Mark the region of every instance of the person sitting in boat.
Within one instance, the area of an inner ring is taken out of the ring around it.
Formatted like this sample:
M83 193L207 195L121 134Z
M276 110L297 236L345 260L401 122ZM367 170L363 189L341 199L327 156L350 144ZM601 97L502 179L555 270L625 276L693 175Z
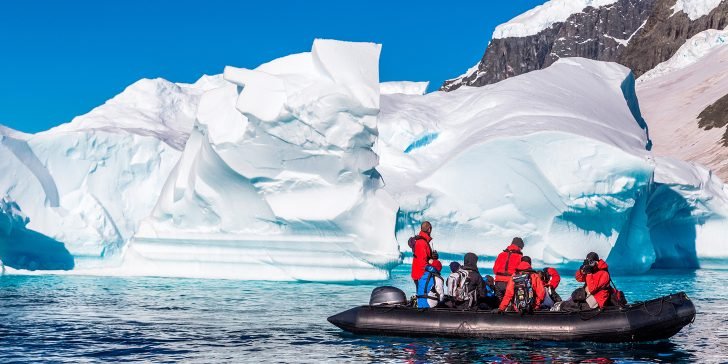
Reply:
M609 303L612 290L610 285L611 279L608 271L608 267L607 263L599 258L598 254L594 252L590 252L575 275L575 279L579 282L584 283L584 286L576 289L572 294L570 299L554 305L551 311L577 311L598 308L602 308Z
M425 267L429 264L438 259L437 252L432 250L430 245L432 229L431 223L425 220L421 225L421 229L418 235L410 239L410 246L413 251L413 258L411 270L411 277L417 287L418 282L425 272Z
M443 279L440 274L442 267L440 260L433 260L432 263L425 266L425 271L417 284L417 308L434 308L441 304L445 296Z
M495 281L493 277L487 274L484 280L484 296L479 298L478 303L478 309L483 310L490 310L498 307L500 303L495 291Z
M611 279L608 269L607 263L603 260L599 258L598 254L594 252L590 252L587 256L583 264L575 275L575 279L579 282L585 283L585 290L587 295L586 300L590 308L603 308L609 301L612 289L610 285Z
M461 280L463 276L463 272L460 272L461 265L458 261L454 261L449 264L451 273L448 277L446 281L447 290L446 292L446 296L451 298L457 296L457 289Z
M522 250L524 247L524 241L519 237L514 237L510 245L503 252L499 253L494 263L493 270L495 277L496 296L502 301L505 293L506 287L520 262L523 255Z
M539 309L544 299L545 293L544 287L539 274L532 269L529 256L525 259L519 262L513 275L507 285L505 293L498 309L499 313L510 309L517 312L528 312Z
M477 268L477 261L478 257L473 253L467 253L464 257L464 265L455 264L451 264L451 271L454 267L458 267L449 278L449 301L448 306L454 308L467 309L476 308L480 299L485 296L485 283Z
M560 276L557 270L551 267L548 267L543 269L540 273L541 279L544 286L545 292L544 302L542 304L542 308L546 308L549 309L553 307L555 303L563 301L560 296L556 291L556 287L557 288L560 282Z

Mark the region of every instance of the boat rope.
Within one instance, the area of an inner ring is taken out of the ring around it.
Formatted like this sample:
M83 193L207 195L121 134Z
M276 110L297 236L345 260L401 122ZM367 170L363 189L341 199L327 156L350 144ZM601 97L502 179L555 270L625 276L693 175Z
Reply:
M649 316L654 317L660 316L664 307L665 303L665 297L661 297L660 302L659 309L656 314L652 314L647 307L647 303L645 302L642 303L642 308Z

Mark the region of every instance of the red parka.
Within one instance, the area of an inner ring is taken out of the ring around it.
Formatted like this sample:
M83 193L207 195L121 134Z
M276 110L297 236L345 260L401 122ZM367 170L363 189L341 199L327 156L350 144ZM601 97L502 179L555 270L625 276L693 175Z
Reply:
M546 294L543 283L539 274L535 272L530 273L531 284L535 297L533 309L537 309L541 306ZM515 292L515 285L513 280L511 277L508 282L504 296L498 310L505 311L507 307L511 306L513 302L512 302ZM531 270L531 265L527 262L519 262L517 269L519 271L527 271Z
M512 243L507 249L498 255L495 261L493 269L495 277L495 281L509 282L511 277L514 273L520 262L523 255L520 248Z
M608 266L605 261L600 259L597 264L595 273L584 274L579 270L577 270L575 277L578 282L584 282L586 285L587 293L593 295L600 308L603 308L610 297L611 292L610 281L610 276L608 270Z
M544 282L546 287L547 286L548 286L555 290L558 286L560 282L560 276L556 269L549 267L550 268L546 268L547 273L549 274L550 278L548 282Z
M412 280L419 280L425 272L425 267L432 255L430 244L431 238L428 233L421 231L418 235L415 243L411 274Z

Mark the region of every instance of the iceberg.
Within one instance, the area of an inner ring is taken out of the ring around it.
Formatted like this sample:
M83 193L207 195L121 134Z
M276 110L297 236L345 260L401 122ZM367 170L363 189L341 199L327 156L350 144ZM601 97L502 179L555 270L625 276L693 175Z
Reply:
M526 254L546 264L557 265L580 261L591 249L607 257L614 249L630 247L638 253L622 258L617 266L649 268L649 234L645 221L640 221L638 211L646 201L654 169L647 146L649 142L645 126L636 121L635 110L629 107L635 93L624 87L632 77L630 71L620 65L573 58L561 60L547 69L480 88L467 88L448 93L438 92L418 97L402 95L383 95L378 152L386 188L400 204L397 229L399 241L406 241L416 220L427 219L434 223L434 247L440 251L456 254L472 251L482 256L493 257L516 235L527 240Z
M425 218L434 224L434 247L447 259L470 251L492 259L515 235L526 239L526 252L538 264L575 267L590 250L600 253L616 271L642 272L654 267L724 267L728 253L721 243L727 232L728 189L711 171L699 165L656 155L651 149L655 125L644 119L631 72L618 64L565 57L546 69L518 76L489 86L425 94L427 83L379 82L379 45L316 39L310 51L280 58L251 69L226 67L222 75L205 76L193 84L177 84L162 80L141 80L105 104L68 123L34 136L0 127L0 168L9 172L0 177L0 258L8 267L24 270L70 270L74 273L269 280L336 281L369 281L387 278L392 267L402 262L407 239Z
M149 214L155 204L162 186L181 153L192 126L199 98L213 80L203 76L200 83L194 85L176 84L160 79L139 81L128 87L124 92L88 113L50 130L31 135L4 128L0 129L0 170L13 172L0 174L0 197L4 196L21 210L28 220L25 224L13 224L20 231L36 233L63 244L75 260L74 269L80 269L101 266L120 260L126 243L135 233L141 220ZM4 249L15 249L14 245L24 245L22 239L7 239L3 241ZM12 259L1 257L7 266L15 268L34 268L26 265L14 265Z
M383 181L377 169L378 157L372 148L377 136L380 93L378 66L380 48L378 44L315 40L311 52L287 56L262 65L254 70L226 67L223 75L226 84L205 93L200 101L194 128L179 161L172 171L149 218L144 220L128 248L124 264L130 274L249 279L338 281L386 279L392 266L399 264L400 256L394 236L397 204L383 189Z

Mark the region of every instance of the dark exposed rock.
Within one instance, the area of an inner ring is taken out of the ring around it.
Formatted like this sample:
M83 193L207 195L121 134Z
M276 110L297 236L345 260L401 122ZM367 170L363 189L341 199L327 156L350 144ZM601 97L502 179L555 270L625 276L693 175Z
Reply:
M581 57L605 61L616 61L632 69L639 76L656 65L670 58L687 39L700 32L709 29L724 29L728 22L728 0L724 1L709 14L693 21L683 12L673 14L672 8L677 0L620 0L613 4L596 8L590 7L579 13L573 14L564 22L555 24L535 35L492 40L477 67L477 71L461 79L447 80L440 90L451 91L463 85L480 86L497 82L507 78L547 67L561 57Z
M722 128L728 125L728 95L725 95L700 113L698 117L698 125L705 130L709 130L715 128ZM728 147L728 128L723 136L722 141L723 146Z
M683 11L673 15L672 7L676 0L657 0L652 14L643 28L635 37L617 61L622 64L632 69L635 74L639 76L672 57L685 41L700 32L710 29L724 29L728 23L728 1L724 1L707 15L692 21Z

